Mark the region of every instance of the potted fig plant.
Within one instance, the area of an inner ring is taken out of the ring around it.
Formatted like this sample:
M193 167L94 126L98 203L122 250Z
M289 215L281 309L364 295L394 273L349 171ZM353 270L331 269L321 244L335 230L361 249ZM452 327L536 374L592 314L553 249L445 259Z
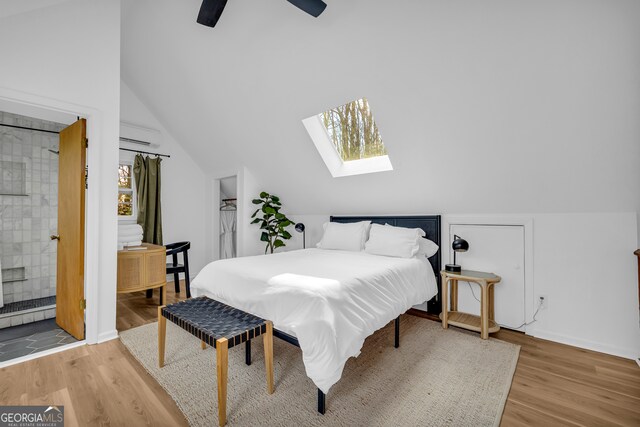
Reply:
M255 218L250 224L259 224L262 231L260 240L266 243L265 254L269 251L273 253L275 249L286 246L284 241L289 239L293 236L285 229L294 223L279 211L282 206L279 197L270 194L266 192L261 192L258 199L253 199L252 203L256 205L261 205L253 214L250 218Z

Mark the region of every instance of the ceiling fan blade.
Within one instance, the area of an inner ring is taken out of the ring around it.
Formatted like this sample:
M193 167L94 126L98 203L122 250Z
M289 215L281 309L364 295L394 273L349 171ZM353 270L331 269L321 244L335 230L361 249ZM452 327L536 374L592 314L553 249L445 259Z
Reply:
M197 23L210 27L214 27L218 21L226 5L227 0L203 0L197 19Z
M317 17L324 11L327 5L321 0L286 0L289 2L312 16Z

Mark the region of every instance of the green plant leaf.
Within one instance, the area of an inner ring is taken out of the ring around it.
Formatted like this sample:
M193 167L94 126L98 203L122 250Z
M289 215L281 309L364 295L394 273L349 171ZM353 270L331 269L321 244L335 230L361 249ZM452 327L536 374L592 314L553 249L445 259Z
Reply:
M285 246L284 240L289 240L293 235L284 229L294 223L280 212L282 205L279 197L263 191L260 194L260 199L252 199L252 204L261 205L253 214L250 218L254 218L251 224L259 224L262 231L260 240L266 243L265 254L269 252L273 253L274 249ZM261 211L263 215L258 215Z

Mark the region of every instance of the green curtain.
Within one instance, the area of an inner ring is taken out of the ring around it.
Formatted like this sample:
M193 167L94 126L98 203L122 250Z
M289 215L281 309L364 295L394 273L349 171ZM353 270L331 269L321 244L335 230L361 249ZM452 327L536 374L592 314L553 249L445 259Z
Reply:
M161 201L161 159L158 157L153 159L137 154L135 158L133 170L136 184L136 189L138 212L137 223L141 225L143 230L143 241L151 244L163 245L162 228Z

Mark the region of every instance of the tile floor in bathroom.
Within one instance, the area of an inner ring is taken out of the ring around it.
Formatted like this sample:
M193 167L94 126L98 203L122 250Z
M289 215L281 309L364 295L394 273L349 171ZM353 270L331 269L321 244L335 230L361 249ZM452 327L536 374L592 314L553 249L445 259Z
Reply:
M0 363L5 361L76 342L78 341L63 330L55 323L55 319L50 319L13 327L0 329Z

